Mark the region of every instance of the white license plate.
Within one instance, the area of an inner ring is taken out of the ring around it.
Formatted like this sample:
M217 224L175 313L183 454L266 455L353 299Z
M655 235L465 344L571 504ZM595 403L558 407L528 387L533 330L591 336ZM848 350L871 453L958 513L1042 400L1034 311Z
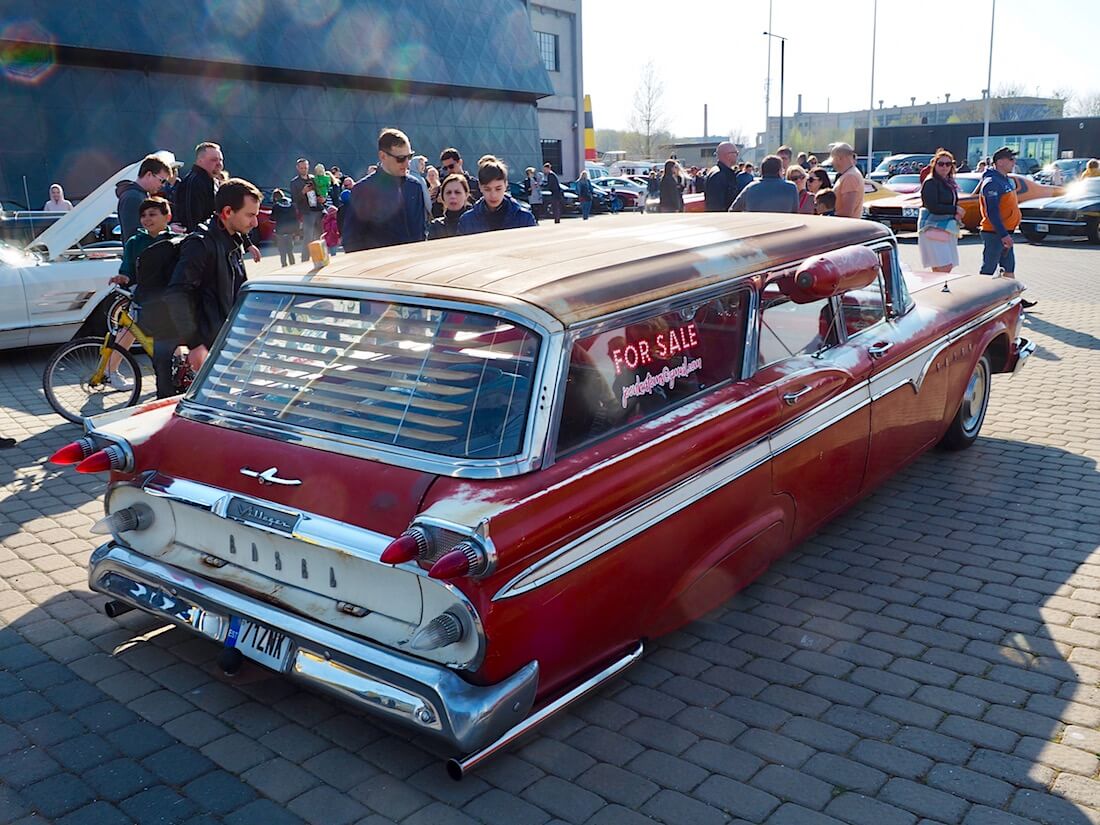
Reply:
M1034 226L1037 232L1050 232L1049 224L1043 223L1038 223Z
M229 635L226 642L226 647L235 647L245 656L260 664L279 672L283 672L290 650L290 639L281 632L260 624L234 617L231 621Z
M918 208L903 208L902 212L902 216L906 218L914 218L918 217Z

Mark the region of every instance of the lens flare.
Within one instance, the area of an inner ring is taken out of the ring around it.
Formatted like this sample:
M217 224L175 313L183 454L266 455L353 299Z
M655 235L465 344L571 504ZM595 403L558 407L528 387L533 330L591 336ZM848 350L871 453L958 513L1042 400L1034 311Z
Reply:
M38 84L46 78L57 65L53 36L35 21L16 21L0 29L0 40L8 43L0 48L0 72L11 81L26 84Z

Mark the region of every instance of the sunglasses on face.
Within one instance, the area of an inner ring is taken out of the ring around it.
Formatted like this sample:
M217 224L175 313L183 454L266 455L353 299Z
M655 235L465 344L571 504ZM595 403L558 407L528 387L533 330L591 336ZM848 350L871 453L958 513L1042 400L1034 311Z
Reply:
M410 152L409 154L399 155L383 150L385 154L389 156L399 164L409 162L414 156L414 154Z
M949 161L937 161L935 165L938 167L943 166L947 167L948 166L954 166L953 162Z

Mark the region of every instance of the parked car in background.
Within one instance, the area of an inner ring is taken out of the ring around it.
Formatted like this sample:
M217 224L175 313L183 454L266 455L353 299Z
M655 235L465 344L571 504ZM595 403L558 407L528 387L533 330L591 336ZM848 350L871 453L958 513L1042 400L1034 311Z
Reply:
M580 211L576 194L570 190L569 184L562 182L563 196L563 215L577 215ZM509 182L508 187L509 195L515 199L527 204L528 198L522 183L514 182ZM541 190L543 198L543 203L536 217L540 218L549 214L550 190L544 186Z
M49 226L25 243L0 240L0 348L62 343L77 335L101 334L106 331L109 279L118 272L122 249L117 233L115 184L120 180L133 180L140 163L135 162L111 176L67 213L54 213ZM168 164L175 160L169 152L157 152ZM100 241L100 233L111 232L115 240Z
M894 154L883 159L880 163L867 177L878 182L883 183L893 176L901 174L919 174L920 170L931 161L933 154Z
M892 233L868 221L789 215L727 214L622 216L614 221L571 221L548 242L543 232L495 233L353 253L318 271L309 262L248 281L204 368L185 395L90 420L86 434L52 458L107 477L104 518L92 529L110 537L90 556L89 587L107 596L113 615L134 607L210 640L222 667L233 672L246 659L438 740L458 755L447 767L456 779L576 699L617 678L654 639L718 607L788 550L935 444L958 451L978 439L997 373L1015 373L1034 348L1022 335L1020 282L963 274L903 274ZM195 461L196 444L218 461Z
M884 183L885 188L901 194L909 194L919 191L922 183L919 174L900 174L890 178Z
M1069 183L1062 196L1034 200L1021 207L1021 219L1020 230L1031 243L1040 242L1050 235L1086 236L1093 244L1100 243L1100 178L1086 178Z
M889 226L895 231L916 231L921 200L919 191L910 194L876 200L866 207L866 217ZM959 187L959 204L963 209L963 228L976 232L981 221L977 190L981 177L979 173L961 173L956 175L956 181ZM1063 188L1048 186L1026 177L1012 174L1017 187L1017 198L1021 203L1062 193Z
M1067 185L1080 177L1088 162L1088 158L1070 158L1057 160L1045 166L1035 175L1035 179L1042 183L1050 185Z
M1022 158L1017 156L1015 163L1014 172L1019 175L1032 176L1041 170L1042 165L1038 159L1031 157Z

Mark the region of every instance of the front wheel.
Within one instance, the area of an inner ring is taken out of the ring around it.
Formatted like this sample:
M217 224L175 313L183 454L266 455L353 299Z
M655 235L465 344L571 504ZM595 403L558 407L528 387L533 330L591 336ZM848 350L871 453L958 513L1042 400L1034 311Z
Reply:
M80 338L63 345L50 359L43 374L43 388L48 403L60 415L69 421L80 425L84 418L135 405L141 393L141 370L133 356L114 343L108 344L106 352L101 338ZM93 384L93 378L97 373L103 376Z
M976 441L985 418L989 402L991 383L991 369L989 355L984 353L978 361L965 389L959 409L939 445L945 449L955 451L967 449Z
M1047 233L1030 230L1022 230L1023 234L1029 243L1034 244L1040 244L1046 237Z
M1088 221L1086 229L1087 236L1089 241L1094 244L1100 244L1100 220L1096 219L1092 219Z

